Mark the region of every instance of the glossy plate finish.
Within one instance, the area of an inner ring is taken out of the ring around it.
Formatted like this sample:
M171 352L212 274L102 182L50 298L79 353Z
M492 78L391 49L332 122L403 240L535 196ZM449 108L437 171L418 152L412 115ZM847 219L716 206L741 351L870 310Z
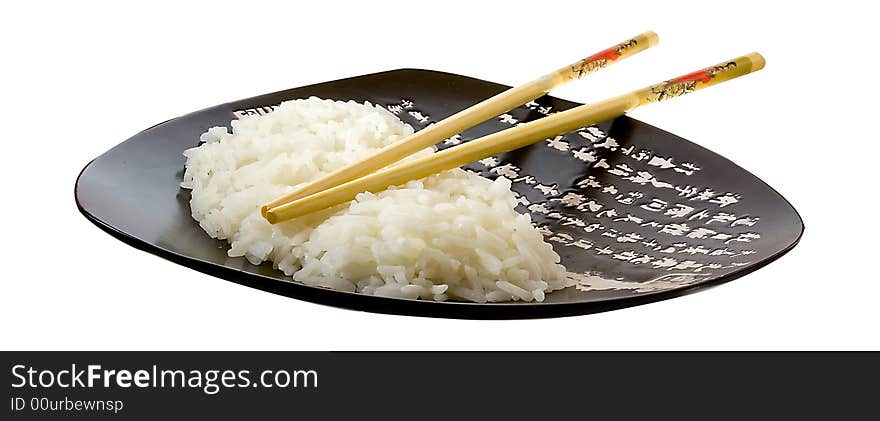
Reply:
M189 191L179 188L184 166L183 150L197 146L199 135L210 127L229 125L229 121L243 115L263 113L285 100L314 96L339 100L367 101L384 106L417 129L504 90L507 86L458 75L431 71L404 69L313 85L224 104L179 117L146 129L95 159L85 167L76 183L76 198L80 211L93 223L126 243L183 265L237 283L291 297L341 307L387 313L460 318L531 318L593 313L665 299L740 277L769 263L795 246L803 231L803 223L791 205L768 185L728 160L693 143L626 116L467 166L488 177L507 176L522 199L518 211L530 213L573 275L578 284L549 294L544 302L483 304L447 301L442 303L376 297L306 286L292 281L266 263L255 267L242 258L227 257L227 243L209 238L189 215ZM441 149L579 104L547 96L438 144Z

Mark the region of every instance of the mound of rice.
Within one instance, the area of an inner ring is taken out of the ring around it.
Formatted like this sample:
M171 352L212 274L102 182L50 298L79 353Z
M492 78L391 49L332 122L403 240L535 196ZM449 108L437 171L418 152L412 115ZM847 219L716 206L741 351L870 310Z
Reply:
M333 101L314 98L284 102L268 115L247 117L231 122L232 133L218 126L201 135L202 145L185 151L186 169L182 186L192 190L191 209L193 217L212 238L229 240L229 256L243 256L254 265L267 261L295 280L310 285L384 296L442 301L449 299L483 302L543 300L546 292L564 287L565 268L559 264L560 258L532 224L529 216L515 213L515 197L507 179L490 180L459 168L375 194L362 193L351 203L271 226L259 213L260 206L344 165L368 156L380 148L413 133L413 129L383 108L366 103ZM416 156L435 153L428 148Z

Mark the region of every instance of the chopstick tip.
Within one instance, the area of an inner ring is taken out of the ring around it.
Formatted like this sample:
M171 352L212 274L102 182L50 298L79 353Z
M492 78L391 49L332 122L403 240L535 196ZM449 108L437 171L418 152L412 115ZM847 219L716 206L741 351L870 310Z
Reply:
M281 221L279 221L278 215L271 210L267 210L263 213L263 217L271 224L276 224Z
M659 37L657 33L653 31L645 31L644 35L648 42L648 46L651 47L656 46L659 42Z
M766 61L762 55L757 52L750 53L746 57L752 62L752 67L751 71L757 71L763 69L766 63Z

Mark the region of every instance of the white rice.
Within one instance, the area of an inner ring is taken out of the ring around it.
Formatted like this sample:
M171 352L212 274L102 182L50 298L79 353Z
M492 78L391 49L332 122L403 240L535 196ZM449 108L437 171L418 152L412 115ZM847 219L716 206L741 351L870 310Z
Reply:
M183 152L187 159L183 187L192 189L191 209L193 217L212 238L229 240L229 256L243 256L254 265L267 261L295 280L310 285L383 296L442 301L449 299L483 302L543 300L546 292L564 287L565 268L559 264L560 258L532 224L529 216L515 213L515 198L508 179L490 180L459 168L375 194L363 193L349 204L271 226L258 212L261 205L337 168L367 156L381 147L413 133L413 129L379 106L313 98L283 102L272 113L232 121L232 134L223 127L211 128L201 136L202 145ZM435 153L428 148L416 156Z

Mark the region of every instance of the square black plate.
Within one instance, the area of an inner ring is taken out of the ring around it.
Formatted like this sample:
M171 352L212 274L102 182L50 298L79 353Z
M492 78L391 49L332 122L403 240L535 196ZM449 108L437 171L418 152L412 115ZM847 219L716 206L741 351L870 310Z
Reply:
M725 158L684 139L625 116L467 166L487 177L508 176L523 200L517 210L530 213L569 270L582 275L578 284L549 294L544 302L485 303L437 302L376 297L302 285L266 264L255 266L240 258L227 257L227 243L209 238L190 216L189 191L179 187L184 167L184 150L198 145L199 134L214 126L227 126L231 120L244 115L265 113L281 101L312 96L340 100L366 101L384 106L417 130L508 88L499 84L453 74L425 70L403 69L302 87L216 106L161 123L136 135L96 158L84 168L76 183L76 200L81 212L96 225L129 244L194 269L241 284L290 297L346 308L387 313L460 318L531 318L593 313L661 300L740 277L771 262L795 246L803 231L803 223L794 208L767 184ZM440 149L581 104L546 96L438 144Z

